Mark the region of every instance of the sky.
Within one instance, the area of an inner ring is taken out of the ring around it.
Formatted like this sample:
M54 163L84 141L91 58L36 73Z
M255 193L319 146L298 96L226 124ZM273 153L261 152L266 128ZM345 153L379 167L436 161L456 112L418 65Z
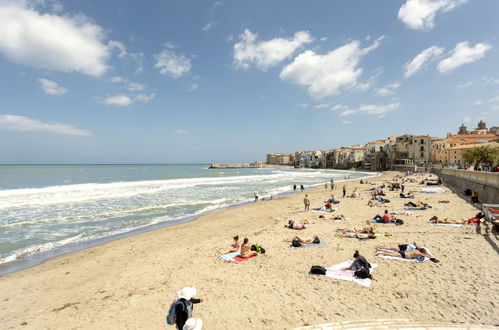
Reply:
M232 1L228 0L116 0L96 1L0 0L0 164L79 163L218 163L262 161L268 153L323 149L360 144L394 135L421 134L444 137L449 132L455 133L462 123L473 129L482 118L489 126L499 126L499 0L393 0L389 1L275 0Z

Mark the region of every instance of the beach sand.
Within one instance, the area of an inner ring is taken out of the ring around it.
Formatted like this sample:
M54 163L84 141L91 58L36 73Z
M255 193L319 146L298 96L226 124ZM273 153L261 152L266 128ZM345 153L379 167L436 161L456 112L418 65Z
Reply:
M367 207L369 185L360 184L356 181L346 183L348 194L357 186L363 199L341 198L341 182L333 193L341 201L338 212L352 219L347 221L329 222L318 219L319 213L302 213L304 193L297 193L206 215L186 224L160 229L57 257L35 267L0 277L0 328L45 329L124 329L175 329L166 325L165 317L176 292L185 286L195 286L204 302L194 305L194 316L203 319L205 329L280 329L345 320L405 318L417 321L427 321L495 325L499 325L499 264L497 235L485 235L485 228L468 225L461 229L429 225L426 220L433 215L457 219L473 217L479 210L446 188L445 194L417 194L416 199L428 202L434 208L424 211L412 211L414 216L401 215L405 225L377 225L378 231L389 232L394 236L365 241L335 236L338 228L363 228L367 220L385 209ZM311 265L331 266L352 258L356 248L372 263L378 264L371 287L367 288L355 283L308 275ZM374 255L376 245L414 242L429 248L441 263L414 263L382 259ZM226 263L217 258L217 250L227 250L235 234L266 247L267 253L240 264ZM282 240L296 234L307 237L317 234L329 244L328 248L292 249ZM313 208L320 207L332 193L321 187L307 191ZM386 189L390 211L402 211L407 200ZM289 219L316 222L306 230L294 231L283 227ZM368 180L380 182L394 176L396 172L386 172L384 176ZM419 189L424 186L406 183L406 191ZM437 203L443 199L451 200L449 204Z

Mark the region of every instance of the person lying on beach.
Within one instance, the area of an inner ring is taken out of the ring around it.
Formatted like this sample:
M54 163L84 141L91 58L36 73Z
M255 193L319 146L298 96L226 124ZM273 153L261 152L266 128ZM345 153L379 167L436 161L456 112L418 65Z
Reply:
M409 252L417 248L418 248L418 246L416 242L412 242L414 243L401 244L397 245L383 246L378 246L376 247L376 251L381 250L398 251L402 251Z
M399 194L400 198L411 198L413 199L415 197L413 193L411 192L410 192L406 194L402 193Z
M226 254L235 252L239 251L240 247L240 245L238 241L239 240L239 236L237 235L233 237L234 242L235 243L231 244L231 247L229 251L225 253L220 253L222 254Z
M319 244L320 242L319 236L315 235L310 238L301 238L298 236L294 236L293 238L289 238L284 240L286 242L292 242L296 240L303 244Z
M350 196L350 198L356 198L360 197L360 195L358 191L357 192L357 188L355 188L353 192Z
M352 238L364 239L365 238L375 238L375 233L371 231L367 233L358 232L354 231L355 229L353 230L344 230L341 232L337 233L337 236L341 237Z
M378 202L374 202L373 200L369 200L367 204L370 207L382 207L382 204Z
M440 224L438 223L445 224L465 224L469 221L465 220L461 220L445 219L440 219L436 216L434 216L430 218L429 221L431 223Z
M417 248L411 251L401 251L403 250L395 251L389 250L377 249L377 252L374 254L377 255L377 256L381 254L383 255L397 257L401 257L405 259L411 259L424 260L425 257L430 259L430 260L434 262L438 262L438 260L433 257L425 248L421 247L417 247Z
M308 220L304 220L304 222L302 223L296 222L292 220L289 220L287 225L283 226L289 228L289 229L300 230L306 229L309 224Z
M430 208L432 207L428 204L421 201L416 201L415 203L411 201L403 205L405 206L412 207L416 207L424 209Z
M327 217L323 215L321 215L320 214L319 219L330 220L347 220L347 218L342 214L338 214L331 216Z
M248 258L254 256L256 256L258 253L255 251L251 251L251 247L249 243L247 242L249 241L248 238L244 238L243 245L242 243L241 249L240 256L244 258Z
M329 203L336 204L340 203L340 201L335 199L334 195L331 195L331 197L328 201ZM326 203L326 202L327 201L323 202Z

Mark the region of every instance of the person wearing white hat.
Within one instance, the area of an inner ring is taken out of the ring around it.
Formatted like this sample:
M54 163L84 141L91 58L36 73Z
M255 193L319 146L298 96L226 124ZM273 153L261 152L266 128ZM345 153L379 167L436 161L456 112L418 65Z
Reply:
M184 325L182 330L201 330L202 328L203 323L201 319L191 318L189 318Z
M182 330L186 327L183 326L186 324L187 320L192 319L193 304L199 303L203 301L202 299L197 299L193 298L197 293L196 288L192 287L185 287L176 293L179 298L179 302L183 302L176 305L175 309L176 317L175 324L176 322L177 329ZM200 328L194 328L197 329L202 329ZM201 324L202 327L202 321Z

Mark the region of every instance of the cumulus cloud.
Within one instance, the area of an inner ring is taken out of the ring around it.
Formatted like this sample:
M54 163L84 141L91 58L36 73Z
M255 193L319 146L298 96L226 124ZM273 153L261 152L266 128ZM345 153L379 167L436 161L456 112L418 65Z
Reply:
M138 101L145 103L149 102L154 99L155 95L153 92L152 94L148 95L144 94L140 94L134 97L132 97L122 94L120 94L103 98L97 98L98 102L106 105L115 106L119 106L123 107L128 106Z
M100 76L108 70L106 62L110 55L109 46L103 43L105 37L103 29L82 15L71 17L48 13L42 14L34 10L20 5L21 2L7 2L0 5L0 54L15 63L43 69L67 72L76 72L92 76Z
M308 32L304 31L296 32L293 38L276 38L266 41L257 41L257 35L246 29L240 36L240 42L236 43L233 48L234 52L233 55L235 65L240 68L247 69L253 64L259 69L264 71L273 66L278 64L292 55L300 47L305 44L312 42L313 39Z
M128 90L131 91L141 91L145 89L146 87L147 86L143 84L130 82L128 85Z
M117 83L124 82L125 80L124 78L117 76L113 76L115 77L111 77L110 80L113 83Z
M68 89L58 85L56 82L49 80L41 78L37 80L40 84L40 86L45 93L50 95L59 96L57 95L62 95L68 92Z
M405 65L405 69L404 78L408 78L417 72L422 69L425 64L437 58L443 54L445 48L435 46L431 46L420 53L413 59Z
M468 41L458 43L454 49L451 53L450 56L440 61L437 67L438 71L443 74L446 74L463 65L469 63L475 62L484 57L486 52L493 47L486 43L478 43L474 46L470 47Z
M372 115L375 115L380 118L385 117L388 112L391 112L399 108L400 104L398 103L392 103L387 105L365 104L361 105L357 108L349 108L341 112L339 116L346 116L354 114L364 113Z
M4 114L6 115L0 115L0 129L20 131L32 131L47 132L57 134L67 135L84 136L88 136L93 135L91 131L78 128L70 125L54 122L46 122L36 119L28 117L23 116Z
M317 99L332 95L340 94L340 90L345 87L355 87L358 79L362 73L362 69L357 67L362 57L366 55L372 50L378 47L383 37L376 40L373 44L365 48L361 48L360 42L355 40L340 47L324 55L317 54L313 51L309 50L297 56L292 63L284 67L280 74L280 78L285 81L308 87L308 91L311 96Z
M182 135L189 134L190 132L190 131L183 129L175 129L173 132L173 134L178 135Z
M190 59L181 54L178 54L173 51L174 46L168 43L164 45L167 48L158 54L155 55L155 61L156 59L155 67L158 68L160 73L171 77L176 79L188 73L191 69L191 64Z
M400 8L398 14L398 18L409 28L417 30L429 30L433 28L436 14L439 13L447 12L469 1L467 0L407 0Z

